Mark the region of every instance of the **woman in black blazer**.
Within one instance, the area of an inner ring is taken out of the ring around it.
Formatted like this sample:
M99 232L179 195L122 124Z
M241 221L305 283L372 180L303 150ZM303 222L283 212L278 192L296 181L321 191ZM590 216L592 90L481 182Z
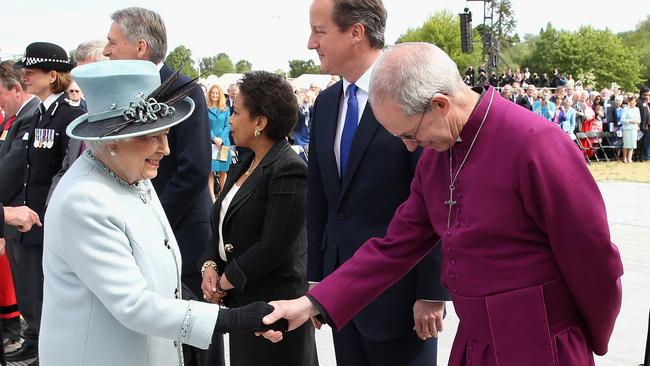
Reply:
M253 72L246 74L239 83L240 92L235 99L233 114L230 118L232 135L236 145L250 148L252 152L231 168L222 191L212 209L213 246L202 258L202 289L204 298L211 302L220 302L229 307L238 307L258 300L265 301L296 298L305 294L308 286L306 279L307 251L305 216L307 168L304 162L291 148L286 139L297 121L297 103L292 88L283 78L269 72ZM230 334L230 357L232 366L256 365L301 366L318 365L313 325L309 322L286 336L284 342L274 344L252 334Z

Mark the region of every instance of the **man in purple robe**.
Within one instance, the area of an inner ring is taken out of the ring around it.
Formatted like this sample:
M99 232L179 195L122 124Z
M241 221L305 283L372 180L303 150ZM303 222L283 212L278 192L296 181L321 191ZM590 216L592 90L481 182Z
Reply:
M577 148L562 130L542 118L499 97L493 88L473 90L464 85L454 62L440 48L424 43L406 43L394 47L382 56L372 77L370 99L377 118L388 131L401 138L409 149L425 147L414 177L409 198L398 209L384 238L370 239L343 265L303 297L295 300L273 302L276 311L264 319L267 325L282 317L290 319L290 330L318 313L336 330L343 326L364 306L408 271L441 239L443 257L442 282L450 289L454 306L460 321L450 357L449 365L515 366L594 365L593 354L604 355L622 302L620 277L623 272L619 252L610 239L604 204L598 188ZM270 331L263 335L274 341L281 339L281 333Z

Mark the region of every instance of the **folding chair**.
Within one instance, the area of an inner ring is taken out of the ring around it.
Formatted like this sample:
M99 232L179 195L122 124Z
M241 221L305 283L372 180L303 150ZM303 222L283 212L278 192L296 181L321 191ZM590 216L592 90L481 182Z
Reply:
M618 156L620 151L622 147L622 139L617 136L616 132L604 132L603 135L601 144L604 149L610 149L613 153L613 160L619 160Z
M605 132L599 131L590 131L592 132L587 132L587 136L591 138L591 142L594 149L597 149L602 152L602 155L606 161L609 161L609 158L607 154L605 149L602 144L604 135L605 135ZM598 153L596 151L596 157L598 162Z
M583 154L588 164L591 164L590 155L590 151L593 155L595 150L594 150L590 140L585 132L575 132L576 139L574 141ZM583 141L585 142L583 145Z

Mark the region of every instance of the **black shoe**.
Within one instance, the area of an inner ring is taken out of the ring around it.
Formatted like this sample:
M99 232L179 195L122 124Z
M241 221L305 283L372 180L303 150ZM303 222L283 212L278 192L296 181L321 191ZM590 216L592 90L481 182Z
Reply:
M20 348L6 355L6 360L10 362L21 361L31 359L38 356L38 348L34 346L28 345L23 344Z

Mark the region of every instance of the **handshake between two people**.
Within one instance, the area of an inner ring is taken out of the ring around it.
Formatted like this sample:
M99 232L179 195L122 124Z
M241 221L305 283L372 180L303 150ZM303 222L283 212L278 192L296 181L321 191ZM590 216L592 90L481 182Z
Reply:
M269 303L258 301L249 304L238 308L221 308L219 312L215 329L217 333L238 332L248 332L253 331L258 336L262 336L275 343L281 341L283 337L283 333L297 328L307 321L313 316L317 315L317 311L307 297L303 297L292 300L273 301Z

